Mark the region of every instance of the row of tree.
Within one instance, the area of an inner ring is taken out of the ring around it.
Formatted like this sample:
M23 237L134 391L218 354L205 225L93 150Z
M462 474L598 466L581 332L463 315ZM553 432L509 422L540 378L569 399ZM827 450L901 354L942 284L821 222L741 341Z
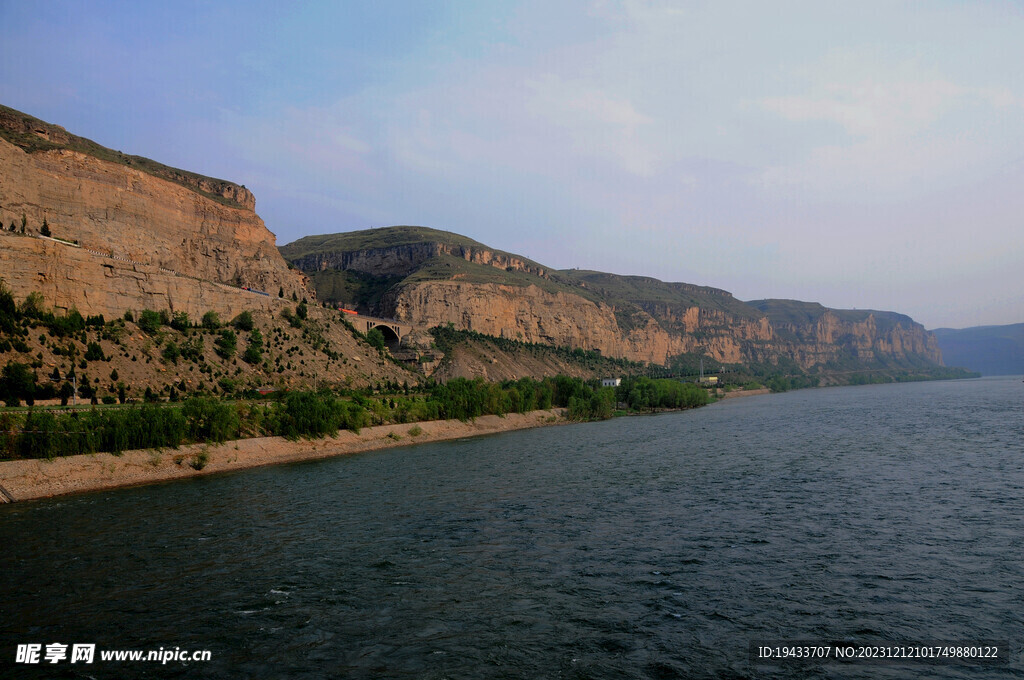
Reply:
M500 415L566 406L570 419L586 420L612 417L618 399L636 409L693 407L707 402L706 391L671 380L630 379L617 389L576 378L561 376L539 380L528 378L500 383L461 379L433 385L427 395L372 398L355 393L347 400L328 390L286 393L269 402L229 402L207 397L194 397L180 404L149 403L123 408L64 413L41 410L0 414L0 457L46 458L104 451L117 453L126 449L175 447L188 442L218 442L241 437L276 435L290 438L331 436L344 429L357 431L364 426L389 422L406 423L438 419L468 420L485 415Z

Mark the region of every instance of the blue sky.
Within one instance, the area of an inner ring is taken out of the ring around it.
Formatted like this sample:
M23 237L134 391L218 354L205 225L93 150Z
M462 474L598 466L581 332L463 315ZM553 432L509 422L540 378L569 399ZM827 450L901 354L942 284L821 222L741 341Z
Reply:
M779 297L817 301L831 307L890 309L909 314L929 328L1024 322L1024 24L1024 9L1011 2L530 2L125 3L0 1L0 101L115 149L244 184L257 194L257 210L282 245L305 235L411 223L451 230L556 267L595 269L721 287L744 299Z

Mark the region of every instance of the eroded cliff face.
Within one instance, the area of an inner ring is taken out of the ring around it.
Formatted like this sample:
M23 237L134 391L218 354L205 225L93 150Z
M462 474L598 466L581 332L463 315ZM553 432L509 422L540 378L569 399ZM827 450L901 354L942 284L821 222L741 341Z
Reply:
M445 281L436 281L402 286L383 300L386 312L403 321L428 326L452 324L457 328L529 342L596 350L607 356L664 364L673 356L685 353L702 353L723 363L777 362L781 359L791 359L806 370L851 356L866 362L881 359L906 359L912 355L941 365L941 356L934 336L906 317L894 323L889 320L882 329L873 314L860 321L844 321L829 310L814 323L773 325L767 316L738 317L720 310L664 303L645 305L646 309L618 310L612 306L571 294L547 292L536 286L525 287Z
M686 335L668 331L653 317L645 312L634 310L630 316L630 328L623 328L618 324L615 307L570 294L547 292L536 286L519 287L494 284L477 284L454 281L439 281L405 286L385 300L386 308L398 319L426 326L453 324L457 328L528 342L597 350L606 356L664 364L672 355L703 350L710 356L730 364L748 360L750 353L744 346L743 336L771 338L771 331L762 321L750 322L732 319L719 312L693 308L684 315L694 332Z
M59 310L75 308L85 316L102 314L107 320L121 317L127 311L139 312L144 309L183 311L197 321L206 311L215 311L226 321L246 310L279 313L287 303L276 296L265 296L223 284L183 276L154 266L101 256L86 250L43 239L0 232L0 277L18 299L36 291L42 295L47 305Z
M899 314L896 320L886 319L887 323L881 324L875 314L868 312L862 320L843 320L830 310L826 310L816 321L805 323L788 323L776 321L773 325L779 332L780 339L777 343L776 351L794 357L802 367L810 367L837 360L844 351L863 361L891 359L902 360L915 356L942 365L942 356L936 338L919 324Z
M103 254L211 282L258 289L276 296L282 287L287 295L311 296L304 286L304 276L289 269L275 246L274 237L253 210L254 200L249 190L224 182L182 175L180 179L198 183L195 188L232 200L217 201L171 179L164 179L126 165L109 162L73 150L57 149L31 153L0 139L0 220L7 229L13 223L19 231L23 214L30 233L38 233L45 218L53 237L77 241L84 247ZM44 264L14 260L14 268L45 269ZM17 271L5 270L3 279L22 280ZM66 293L84 297L86 291ZM37 250L28 249L25 258Z
M546 278L548 274L547 270L523 258L489 249L465 245L457 245L435 242L426 242L388 247L336 252L316 253L294 260L295 265L306 272L329 269L354 270L380 276L406 276L428 260L443 255L449 255L477 264L496 267L508 271L519 271Z

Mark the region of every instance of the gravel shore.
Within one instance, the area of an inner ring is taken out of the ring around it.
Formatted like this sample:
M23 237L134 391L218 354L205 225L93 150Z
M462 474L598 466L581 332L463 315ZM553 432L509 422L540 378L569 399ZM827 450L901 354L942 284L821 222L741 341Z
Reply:
M562 423L566 422L561 409L500 416L482 416L471 422L451 420L376 426L362 429L359 434L349 431L340 431L337 436L322 439L290 441L280 437L265 437L232 441L221 444L193 444L174 449L127 451L118 456L102 453L64 457L51 460L17 460L0 462L0 485L16 501L156 482L267 465L321 458L392 447L454 439ZM5 495L0 492L0 503Z

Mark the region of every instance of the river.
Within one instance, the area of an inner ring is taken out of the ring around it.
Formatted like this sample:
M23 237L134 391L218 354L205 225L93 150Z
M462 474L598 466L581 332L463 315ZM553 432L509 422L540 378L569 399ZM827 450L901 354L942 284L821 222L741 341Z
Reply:
M514 432L0 507L0 667L19 677L352 678L485 678L1024 677L1024 385L1019 377L819 389L730 400L692 411ZM753 664L748 651L752 640L999 641L1010 642L1010 662L1000 665ZM17 645L96 644L95 662L15 663ZM210 650L210 661L100 661L100 650L162 650Z

